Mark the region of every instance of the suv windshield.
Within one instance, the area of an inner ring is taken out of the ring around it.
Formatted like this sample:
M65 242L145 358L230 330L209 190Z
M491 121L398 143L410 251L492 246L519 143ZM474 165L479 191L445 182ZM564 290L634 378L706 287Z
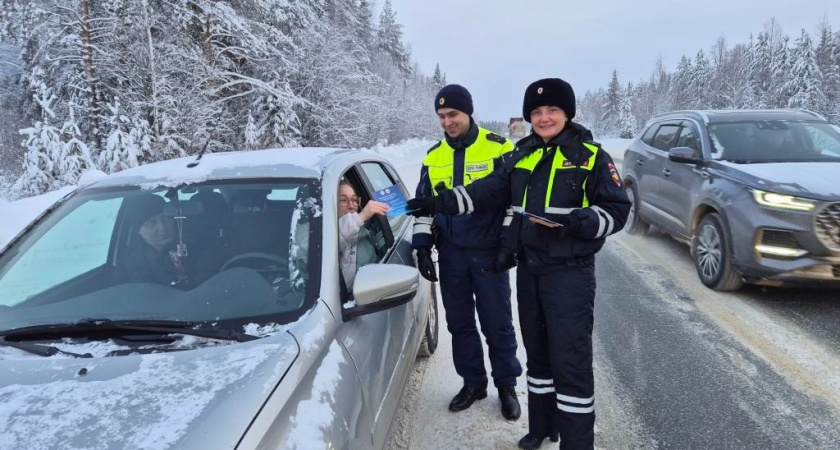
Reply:
M709 129L714 154L722 154L721 159L737 162L773 162L840 161L840 134L836 127L824 122L812 122L773 120L710 124Z
M308 245L316 229L317 201L313 198L314 180L286 180L266 182L217 182L176 188L82 191L55 209L0 255L0 331L43 324L74 323L89 318L116 320L157 320L220 323L231 327L251 322L284 324L295 320L308 308L307 288L315 250Z

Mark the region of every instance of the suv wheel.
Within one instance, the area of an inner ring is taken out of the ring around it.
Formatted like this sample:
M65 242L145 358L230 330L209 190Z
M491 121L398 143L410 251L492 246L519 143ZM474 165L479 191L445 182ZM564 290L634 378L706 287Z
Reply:
M649 224L643 221L639 215L639 199L635 187L631 185L626 185L625 191L630 201L631 205L630 211L625 226L625 230L630 234L639 235L647 233L649 229Z
M730 245L719 215L711 212L702 219L693 238L693 255L697 272L703 284L712 289L720 291L726 291L737 290L743 286L742 276L732 267Z
M428 313L424 336L419 349L419 355L425 357L429 357L435 352L438 345L438 341L439 327L436 289L436 284L432 282L430 298L427 303Z

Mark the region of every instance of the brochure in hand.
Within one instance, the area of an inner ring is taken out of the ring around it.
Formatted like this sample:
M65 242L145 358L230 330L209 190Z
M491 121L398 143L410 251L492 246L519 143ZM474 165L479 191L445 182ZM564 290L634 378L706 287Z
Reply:
M403 215L409 212L407 209L406 199L398 185L394 185L373 192L373 200L388 204L390 208L387 217L393 217Z
M541 225L551 228L559 227L563 226L562 224L547 218L524 211L524 209L518 209L514 211L528 218L532 221Z

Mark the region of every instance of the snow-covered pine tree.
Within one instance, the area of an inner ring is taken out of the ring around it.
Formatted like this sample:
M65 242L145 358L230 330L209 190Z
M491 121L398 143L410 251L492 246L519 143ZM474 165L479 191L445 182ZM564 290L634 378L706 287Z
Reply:
M109 130L105 142L105 148L100 152L97 163L98 167L107 174L138 166L142 155L149 148L144 148L144 142L148 146L149 138L147 134L144 138L140 130L133 130L132 122L122 108L119 98L115 98L112 103L106 104L110 114L108 121Z
M830 26L824 23L820 29L820 41L815 52L816 62L823 76L823 87L826 98L826 103L822 112L831 120L836 123L840 123L840 33L833 33Z
M789 37L783 36L773 50L771 65L770 83L768 93L768 107L779 108L783 108L787 107L787 101L790 96L786 89L791 78L791 64L790 51L788 47Z
M253 116L250 110L248 112L247 120L244 132L244 149L251 150L257 149L262 138L261 132L261 128L257 126Z
M605 98L605 102L603 106L603 113L600 119L603 123L604 132L608 135L612 136L620 134L620 112L622 104L622 88L618 78L617 70L613 70L612 77L607 89Z
M60 156L58 160L58 171L60 179L63 184L73 185L77 184L82 173L87 170L96 168L87 145L79 139L81 135L80 130L75 118L73 105L69 109L70 118L63 125L60 131L64 139L63 148Z
M756 98L756 89L753 83L755 77L752 72L755 66L753 62L755 55L755 50L752 35L750 35L749 42L745 48L742 57L737 66L737 76L735 86L735 95L733 107L741 109L748 109L755 108L758 102Z
M61 140L60 130L53 125L56 119L56 114L53 107L56 97L52 90L44 81L44 72L39 68L35 68L27 77L27 83L34 92L33 99L37 107L38 115L33 126L20 130L20 134L24 136L23 144L26 149L23 173L13 188L16 197L33 195L63 186L60 167L64 146Z
M753 52L753 58L751 58L751 64L750 73L752 77L751 81L755 90L756 108L766 108L771 107L771 99L772 95L770 91L772 72L771 64L773 52L771 46L770 37L767 32L761 32L758 36Z
M438 91L445 86L443 76L441 72L439 64L436 64L432 79L432 88L436 91Z
M702 109L706 109L710 107L712 102L711 83L713 75L713 71L704 53L701 49L697 54L690 74L689 82L691 99L690 103L692 108Z
M690 109L693 105L693 99L697 97L692 90L692 79L693 65L691 59L683 54L680 60L673 78L671 93L671 100L672 104L671 108L675 110Z
M631 100L632 86L629 83L626 90L619 90L619 101L617 121L618 129L617 127L619 138L629 139L634 137L636 130L636 121L632 112Z
M803 29L800 37L796 39L792 53L792 63L791 78L785 89L790 95L787 106L791 108L802 108L814 111L823 111L826 101L822 83L822 75L819 70L809 34Z
M380 16L379 26L377 32L377 44L379 48L391 57L394 63L407 78L410 74L411 70L410 55L403 42L402 26L397 22L396 15L390 0L385 0Z

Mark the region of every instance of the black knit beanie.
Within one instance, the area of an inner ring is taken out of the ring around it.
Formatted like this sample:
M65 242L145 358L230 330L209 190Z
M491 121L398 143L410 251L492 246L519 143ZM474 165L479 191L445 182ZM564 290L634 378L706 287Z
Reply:
M563 80L558 78L548 78L539 80L529 85L525 92L523 104L523 116L527 122L531 123L530 116L532 111L541 106L555 106L561 108L565 113L569 120L574 119L576 112L576 102L574 92L570 84Z
M435 111L441 108L452 108L463 112L471 116L473 112L473 104L471 95L467 89L457 84L451 84L443 87L438 93L435 98Z

